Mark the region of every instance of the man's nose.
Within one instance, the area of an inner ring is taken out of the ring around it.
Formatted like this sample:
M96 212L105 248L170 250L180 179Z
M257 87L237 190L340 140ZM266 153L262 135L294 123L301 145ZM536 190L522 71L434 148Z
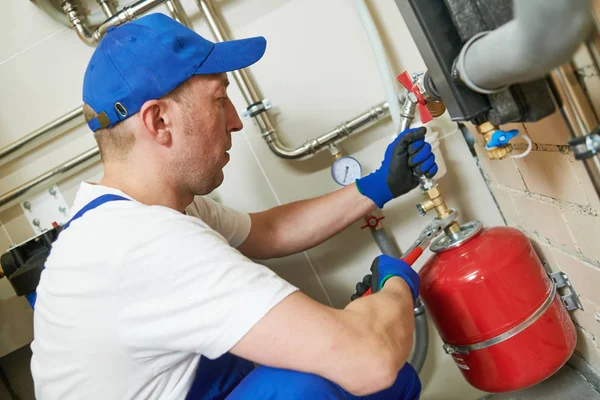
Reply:
M228 127L230 132L237 132L242 130L243 126L243 124L231 100L228 100Z

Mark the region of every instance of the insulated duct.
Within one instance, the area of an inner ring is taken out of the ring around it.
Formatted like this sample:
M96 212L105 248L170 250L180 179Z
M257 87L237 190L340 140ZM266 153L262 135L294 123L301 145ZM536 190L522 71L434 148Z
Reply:
M580 44L590 35L593 25L590 0L513 0L514 18L509 22L490 32L480 32L470 38L461 51L456 67L460 78L468 87L475 91L488 94L501 90L510 85L529 81L546 76L553 68L569 61Z

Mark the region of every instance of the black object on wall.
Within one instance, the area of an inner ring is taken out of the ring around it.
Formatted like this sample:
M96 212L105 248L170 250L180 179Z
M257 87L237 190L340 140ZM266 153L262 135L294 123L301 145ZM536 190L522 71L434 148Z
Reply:
M512 0L396 0L397 5L425 61L433 86L446 105L453 120L462 121L468 120L476 124L486 121L499 125L511 122L535 122L555 112L555 107L546 78L511 86L505 90L490 95L486 95L473 92L458 80L454 71L454 63L464 43L477 33L494 29L513 19Z

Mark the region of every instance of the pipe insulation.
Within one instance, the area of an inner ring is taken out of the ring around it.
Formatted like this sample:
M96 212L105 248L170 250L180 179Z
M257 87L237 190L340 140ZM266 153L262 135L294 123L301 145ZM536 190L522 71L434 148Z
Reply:
M461 79L471 90L488 94L502 90L511 85L530 81L545 76L555 67L568 62L578 47L590 34L594 25L590 0L513 0L514 19L492 31L479 33L471 38L462 49L458 58L456 68Z
M372 49L376 59L382 84L384 88L391 117L393 121L395 132L400 132L400 114L401 108L395 76L392 71L382 40L365 0L355 0L355 6L369 40Z

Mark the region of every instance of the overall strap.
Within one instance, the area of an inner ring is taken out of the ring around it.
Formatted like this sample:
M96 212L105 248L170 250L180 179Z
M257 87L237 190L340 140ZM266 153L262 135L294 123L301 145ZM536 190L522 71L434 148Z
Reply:
M61 230L61 232L69 227L71 223L77 219L82 217L85 213L98 207L103 204L113 201L131 200L122 196L111 194L105 194L93 200L87 204L80 210L65 224ZM30 304L32 308L35 308L35 304L37 299L37 293L38 292L34 291L26 295L26 297ZM42 267L44 270L45 266Z
M113 201L120 201L124 200L128 201L129 199L122 196L117 195L113 194L105 194L93 200L87 204L80 210L63 226L62 231L68 228L72 222L83 216L87 212L96 208L103 204Z

